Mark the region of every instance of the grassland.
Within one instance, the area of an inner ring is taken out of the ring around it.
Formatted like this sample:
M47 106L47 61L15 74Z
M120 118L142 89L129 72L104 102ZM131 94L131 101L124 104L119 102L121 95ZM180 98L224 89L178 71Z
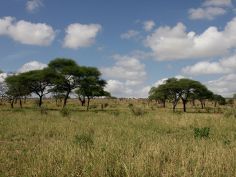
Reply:
M8 104L0 106L0 176L27 177L35 176L39 177L86 176L134 177L144 176L149 177L188 177L192 176L197 177L232 177L236 176L236 119L232 117L225 118L223 113L190 109L188 113L172 113L171 109L158 108L154 105L149 105L143 101L139 102L127 101L109 101L108 106L104 110L100 110L100 103L104 101L97 102L93 109L88 112L73 101L71 99L68 106L68 112L62 114L59 107L55 107L55 103L49 100L44 104L48 107L42 110L35 108L31 102L26 104L26 108L22 109L18 108L10 109ZM195 137L194 129L204 127L210 128L210 134L205 137ZM128 105L132 102L136 106L141 108L143 115L135 116L130 110Z

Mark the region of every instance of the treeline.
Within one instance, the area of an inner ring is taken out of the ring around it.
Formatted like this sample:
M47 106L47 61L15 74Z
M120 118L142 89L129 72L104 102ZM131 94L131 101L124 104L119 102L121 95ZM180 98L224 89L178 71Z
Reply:
M90 99L96 96L110 96L109 92L103 91L106 84L105 80L101 79L101 73L96 67L79 66L73 59L58 58L53 60L49 63L47 67L41 70L35 70L10 76L5 79L5 86L2 92L4 92L4 96L10 103L12 108L16 100L19 100L20 105L22 108L22 100L28 96L33 94L33 95L38 97L38 106L41 107L43 103L43 99L45 95L50 94L57 99L63 99L63 109L66 105L70 94L73 90L78 95L79 99L84 106L87 99L87 110L89 106Z
M204 108L206 100L210 100L214 101L215 107L217 103L222 105L226 103L226 102L225 98L220 95L214 94L212 91L208 90L206 86L197 81L189 79L181 79L171 78L167 80L162 84L157 87L152 87L150 91L149 92L149 100L155 100L155 101L160 103L165 107L167 101L171 102L172 103L173 111L175 111L175 109L179 101L182 101L183 107L183 111L186 112L186 105L190 100L195 106L195 100L199 100L201 104L202 108Z

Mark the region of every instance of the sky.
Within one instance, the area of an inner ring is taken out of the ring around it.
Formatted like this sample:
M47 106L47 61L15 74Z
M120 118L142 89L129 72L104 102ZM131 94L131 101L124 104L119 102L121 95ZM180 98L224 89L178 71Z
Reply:
M110 91L112 95L119 97L147 97L150 87L159 85L167 78L173 77L182 78L188 78L200 81L215 93L228 97L232 96L236 91L236 0L180 0L176 1L170 0L65 0L1 0L0 5L0 69L6 72L24 72L35 69L41 69L46 67L49 61L59 57L74 59L79 65L94 66L100 70L103 78L107 80L106 90Z

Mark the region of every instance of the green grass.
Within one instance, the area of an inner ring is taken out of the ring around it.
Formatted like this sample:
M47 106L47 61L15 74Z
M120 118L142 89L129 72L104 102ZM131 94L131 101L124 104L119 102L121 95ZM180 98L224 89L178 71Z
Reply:
M69 103L68 109L72 110L69 116L63 116L58 108L47 110L47 114L41 114L40 110L36 109L30 109L30 105L25 109L8 109L8 105L0 108L0 176L28 177L35 176L41 177L84 176L107 176L114 177L129 176L140 177L138 176L154 177L163 176L184 177L194 176L231 177L236 176L236 119L232 117L226 118L222 113L172 113L171 110L158 108L154 109L137 102L137 104L144 107L146 113L140 116L135 116L128 107L128 102L113 102L104 111L100 111L99 108L87 112L76 104ZM210 127L210 133L208 138L194 138L194 129ZM53 104L48 102L46 107L51 108Z

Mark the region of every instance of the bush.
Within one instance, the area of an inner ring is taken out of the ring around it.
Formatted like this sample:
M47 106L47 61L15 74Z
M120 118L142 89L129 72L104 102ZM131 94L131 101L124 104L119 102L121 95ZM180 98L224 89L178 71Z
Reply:
M93 134L91 133L81 133L83 134L77 135L75 137L75 143L80 145L81 147L88 148L93 147L94 143L94 141Z
M136 116L142 116L146 113L144 109L140 107L134 107L134 106L130 108L132 113Z
M91 105L90 104L89 109L96 109L97 107L97 105Z
M71 111L67 108L63 108L63 110L62 108L60 112L63 117L69 117L71 113Z
M197 138L209 138L210 128L208 127L204 127L202 128L194 128L194 137Z

